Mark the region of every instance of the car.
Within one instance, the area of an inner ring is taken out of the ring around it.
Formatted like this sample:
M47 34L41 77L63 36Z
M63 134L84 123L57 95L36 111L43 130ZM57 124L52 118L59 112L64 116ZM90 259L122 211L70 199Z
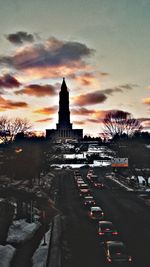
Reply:
M123 242L121 241L108 241L104 243L104 251L107 263L111 264L115 263L115 267L117 263L132 263L132 257L128 255L126 248Z
M96 206L92 207L94 206L90 207L89 214L90 219L95 220L100 220L104 218L104 213L102 209L100 208L102 207Z
M74 174L76 176L80 175L80 173L77 169L76 171L75 169Z
M96 203L93 197L94 196L87 196L85 197L84 198L83 203L85 207L90 207L95 205Z
M91 176L94 175L94 171L91 169L90 169L87 174L87 179L90 179Z
M82 176L80 175L76 175L74 176L75 180L82 179Z
M81 178L82 179L78 179L77 178L76 183L79 184L85 183L83 179Z
M78 188L81 189L89 189L88 184L83 183L79 183L81 184L78 184Z
M81 198L83 198L87 196L91 196L91 191L88 189L84 189L80 188L79 190L79 194Z
M96 189L104 189L105 187L103 183L98 182L94 182L93 185Z
M79 179L75 182L77 182L77 184L84 184L82 183L86 184L85 183L83 179Z
M108 238L112 238L116 236L118 236L119 233L118 232L114 226L112 222L108 221L99 221L99 224L98 233L100 237Z

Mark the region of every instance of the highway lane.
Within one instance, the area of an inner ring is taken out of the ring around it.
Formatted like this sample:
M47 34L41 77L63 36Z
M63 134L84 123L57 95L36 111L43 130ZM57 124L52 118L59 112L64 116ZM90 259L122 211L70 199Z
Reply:
M68 171L62 171L57 175L55 180L56 184L55 185L58 190L57 206L62 213L64 221L62 222L66 224L66 230L65 237L63 232L63 238L67 243L70 257L68 258L65 251L62 251L63 255L63 262L62 267L82 267L84 266L89 267L94 266L92 267L97 267L101 266L101 259L99 251L99 242L96 229L93 225L87 218L87 211L83 207L80 201L77 189L76 188L72 172Z
M92 223L87 216L87 213L82 204L79 197L74 180L73 171L63 170L56 175L55 182L55 187L58 191L57 206L61 210L63 219L63 227L65 230L62 237L63 267L79 267L83 266L90 267L106 266L102 252L103 251L97 234L97 228L96 224ZM120 187L119 185L105 177L105 170L103 173L100 169L96 169L101 181L102 179L106 185L106 189L102 190L94 189L92 187L92 191L98 205L100 205L104 210L106 219L111 220L119 231L121 236L120 238L124 241L129 251L133 257L133 267L149 267L149 261L150 229L149 231L150 223L150 208L145 205L135 194L134 192L129 192ZM82 175L86 181L86 177L87 170L82 170ZM64 245L65 241L65 249L63 249Z
M97 202L104 210L107 218L111 220L116 226L116 227L120 232L121 238L125 243L128 249L133 257L133 262L134 262L133 266L138 267L142 267L140 266L146 267L150 266L149 254L150 244L150 207L146 206L144 202L140 199L137 196L134 192L130 192L125 190L112 180L105 178L105 174L101 173L100 169L96 171L100 179L98 180L103 180L106 186L106 190L98 190L93 189L93 194L95 197ZM85 173L83 175L85 178Z

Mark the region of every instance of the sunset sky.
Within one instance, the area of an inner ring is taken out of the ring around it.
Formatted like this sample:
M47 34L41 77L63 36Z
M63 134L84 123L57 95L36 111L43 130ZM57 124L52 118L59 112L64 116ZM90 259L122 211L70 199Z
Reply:
M35 130L44 130L48 128L55 128L58 118L58 95L63 76L70 91L70 102L71 120L74 124L74 128L84 128L84 134L97 135L102 129L102 121L109 110L121 110L126 111L142 121L146 130L150 130L150 12L150 0L33 0L0 0L0 116L28 118L32 123Z

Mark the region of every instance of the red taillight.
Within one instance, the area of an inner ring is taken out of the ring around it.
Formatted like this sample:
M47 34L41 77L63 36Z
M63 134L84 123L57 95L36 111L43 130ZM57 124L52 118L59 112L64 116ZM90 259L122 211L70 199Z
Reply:
M118 232L112 232L113 235L118 235Z
M104 232L99 232L100 237L101 236L104 235Z
M107 258L108 262L111 263L112 261L112 259L111 258Z

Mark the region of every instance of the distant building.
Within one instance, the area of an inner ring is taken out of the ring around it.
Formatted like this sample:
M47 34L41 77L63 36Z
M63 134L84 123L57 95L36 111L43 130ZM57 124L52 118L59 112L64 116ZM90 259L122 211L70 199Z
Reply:
M61 89L59 95L59 105L58 118L58 122L56 125L56 129L46 129L46 138L49 138L53 140L60 140L62 141L68 139L82 139L83 137L83 129L72 129L72 123L70 123L70 119L69 100L69 94L65 81L64 77L62 82Z

